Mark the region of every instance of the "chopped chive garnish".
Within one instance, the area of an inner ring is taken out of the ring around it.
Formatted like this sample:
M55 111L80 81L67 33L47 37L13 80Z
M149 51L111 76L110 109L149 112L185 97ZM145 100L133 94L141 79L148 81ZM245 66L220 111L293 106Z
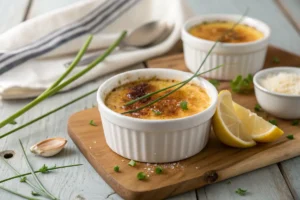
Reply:
M247 192L248 191L240 188L239 188L234 192L237 194L242 195L240 196L245 196Z
M114 170L115 172L119 172L119 166L117 164L115 167L114 165Z
M231 184L231 181L227 181L226 185L227 184Z
M291 125L295 126L299 124L299 120L293 120L291 123Z
M291 140L295 139L294 138L294 135L290 134L291 135L287 135L286 137Z
M209 82L215 86L217 89L220 84L220 81L213 79L209 80Z
M280 63L280 59L278 57L274 56L272 60L273 62L274 63L279 64Z
M137 175L137 179L139 180L143 180L146 179L146 174L143 172L139 172Z
M158 165L155 169L155 173L157 174L161 174L163 171L163 169L159 166Z
M263 110L262 109L260 105L258 104L256 104L254 108L255 110L255 111L259 112Z
M18 123L14 120L13 120L9 122L9 124L14 125L16 125Z
M133 167L136 166L136 162L133 160L129 160L131 161L127 164Z
M272 124L277 126L277 120L273 119L271 119L268 121Z
M155 115L161 115L162 113L162 112L158 110L154 110L153 108L152 112L153 111Z
M94 121L95 120L90 120L89 124L92 126L97 126Z
M180 104L180 106L182 109L183 110L188 110L188 105L187 101L182 101Z

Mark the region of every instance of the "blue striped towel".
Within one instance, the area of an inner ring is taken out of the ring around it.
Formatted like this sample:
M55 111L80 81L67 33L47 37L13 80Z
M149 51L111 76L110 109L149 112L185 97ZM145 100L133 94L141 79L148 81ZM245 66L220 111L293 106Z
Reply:
M36 96L52 84L66 69L64 63L71 60L90 34L95 35L89 50L93 50L102 49L110 45L119 35L122 30L131 30L143 24L153 20L162 19L170 23L175 23L175 27L172 33L168 39L159 45L146 49L131 51L109 56L106 60L90 72L70 85L65 90L78 86L86 82L105 74L142 61L166 52L173 46L180 36L180 29L182 24L191 12L187 7L184 0L88 0L51 12L24 22L0 35L0 96L5 99L18 98L24 98ZM73 73L75 73L83 68L76 68Z

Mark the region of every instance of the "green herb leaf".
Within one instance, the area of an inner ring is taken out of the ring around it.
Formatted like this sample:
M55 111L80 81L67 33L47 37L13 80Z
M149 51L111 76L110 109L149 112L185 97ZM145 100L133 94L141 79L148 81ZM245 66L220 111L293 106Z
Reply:
M268 121L272 124L277 126L277 120L273 119L271 119Z
M92 126L97 126L94 121L95 120L90 120L89 124Z
M40 194L34 191L33 191L30 193L34 196L42 196Z
M163 113L161 111L152 109L152 111L153 111L155 115L161 115Z
M130 163L129 161L128 165L133 167L136 166L136 162L134 160L130 160Z
M47 165L46 167L45 163L38 171L42 173L48 173L49 171L49 169Z
M247 192L248 191L240 188L239 188L234 192L237 194L242 195L240 196L245 196Z
M28 177L22 177L20 180L20 182L26 182L27 178Z
M119 166L117 164L115 167L114 165L114 170L115 172L119 172Z
M182 110L188 110L188 105L187 101L182 101L181 103L180 101L180 106Z
M220 84L220 81L218 80L212 79L208 81L215 86L217 89Z
M262 111L262 107L258 104L256 104L254 108L255 111L258 112Z
M161 174L163 171L162 167L158 166L155 168L155 173L157 174Z
M291 140L295 139L294 138L294 135L290 134L291 135L287 135L286 137Z
M18 123L14 120L13 120L9 122L8 123L12 125L16 125Z
M274 56L272 59L272 62L276 64L279 64L280 63L280 59L278 57Z
M226 185L227 184L231 184L231 181L227 181Z
M295 126L299 124L299 120L293 120L291 123L291 125Z
M139 180L143 180L146 179L146 174L143 172L139 172L137 175L137 179Z
M238 75L235 79L230 82L230 86L232 90L233 91L237 93L248 93L253 92L254 87L253 82L253 76L251 74L247 74L249 75L245 78L244 78L240 75Z

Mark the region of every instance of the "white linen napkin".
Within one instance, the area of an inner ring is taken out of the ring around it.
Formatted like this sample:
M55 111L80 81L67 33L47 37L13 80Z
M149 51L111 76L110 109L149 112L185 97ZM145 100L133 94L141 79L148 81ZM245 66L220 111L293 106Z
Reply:
M145 23L155 20L162 20L175 25L172 34L165 41L158 45L149 48L130 51L125 51L111 55L89 72L65 88L64 90L70 89L105 74L148 59L157 56L166 52L177 42L180 37L180 30L183 23L192 13L186 4L186 0L92 0L88 0L51 12L24 22L0 35L0 95L3 99L22 98L26 98L36 96L48 87L66 70L65 63L73 59L76 53L85 42L89 34L94 34L94 38L89 49L100 49L108 46L118 37L122 30L131 30ZM84 68L82 67L76 67L68 77L73 75Z

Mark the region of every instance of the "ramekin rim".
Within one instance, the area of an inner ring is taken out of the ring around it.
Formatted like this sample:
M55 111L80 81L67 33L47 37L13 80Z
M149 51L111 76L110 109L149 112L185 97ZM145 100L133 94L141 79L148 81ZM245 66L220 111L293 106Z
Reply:
M161 123L168 123L181 121L186 120L188 120L192 118L199 117L200 115L204 115L207 113L211 112L212 108L213 110L217 104L218 91L216 89L210 82L205 79L201 77L197 77L200 81L204 81L210 88L216 97L215 99L211 99L211 103L208 108L200 112L193 115L188 116L181 118L169 119L157 120L143 119L126 116L116 112L107 107L103 101L100 97L100 90L110 81L115 78L117 79L119 77L127 73L133 73L139 71L145 71L145 72L150 70L155 71L166 71L166 70L170 71L174 71L181 72L184 74L190 73L178 70L171 69L157 68L153 68L151 69L140 69L124 72L114 76L108 79L100 85L97 91L97 101L98 105L100 104L104 108L106 112L108 112L116 117L122 118L126 120L131 120L135 122L142 123L156 123L154 124Z
M268 72L272 72L284 70L285 69L298 71L297 70L300 72L300 68L289 66L281 66L279 67L274 67L263 69L256 73L253 78L253 82L255 87L260 90L271 95L280 97L293 98L300 98L300 95L284 94L271 91L268 90L261 85L258 81L259 77Z
M199 38L192 35L187 31L187 24L197 19L205 17L213 17L220 18L220 21L222 16L231 17L241 17L241 15L233 14L219 14L215 13L217 14L208 14L198 15L188 19L189 20L186 20L182 27L182 31L181 31L183 35L190 38L190 39L197 40L200 42L212 45L216 42L208 40ZM266 36L264 33L264 37L258 40L253 41L249 42L237 43L220 43L222 46L227 47L233 47L231 48L238 47L248 46L257 45L263 43L269 39L271 32L271 28L264 22L255 18L247 16L245 16L245 19L248 19L256 21L265 26L267 29L268 31ZM181 39L184 40L184 38Z

